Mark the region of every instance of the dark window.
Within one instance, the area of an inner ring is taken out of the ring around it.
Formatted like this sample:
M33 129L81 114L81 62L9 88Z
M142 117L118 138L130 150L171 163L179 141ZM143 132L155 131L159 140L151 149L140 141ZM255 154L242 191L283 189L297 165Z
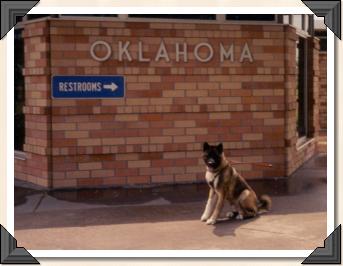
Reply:
M28 14L27 16L27 20L30 20L42 18L51 16L52 15L44 14Z
M216 15L212 14L200 14L196 15L190 14L130 14L129 17L138 18L152 18L171 19L186 19L205 20L214 20L216 19Z
M23 146L25 134L25 123L23 111L23 107L25 102L24 78L22 72L24 65L24 45L22 35L22 29L17 29L19 30L15 30L14 41L14 76L15 74L14 83L14 132L15 136L14 141L15 150L23 151Z
M15 17L15 23L21 22L22 21L24 16L26 15L24 14L20 15L16 14Z
M319 38L320 40L320 51L327 51L327 34L326 30L316 30L315 32L315 36Z
M32 20L47 17L52 17L56 18L60 16L65 17L118 17L118 15L116 14L60 14L62 15L53 14L49 15L45 14L30 14L32 15L27 15L27 20Z
M226 20L230 20L245 21L243 20L250 21L274 21L275 19L275 15L271 14L233 14L227 14L226 16Z
M299 38L299 40L297 43L296 59L297 65L297 96L298 106L297 121L297 125L298 137L308 136L308 100L307 79L306 81L307 75L307 56L306 58L307 50L307 41L303 38Z

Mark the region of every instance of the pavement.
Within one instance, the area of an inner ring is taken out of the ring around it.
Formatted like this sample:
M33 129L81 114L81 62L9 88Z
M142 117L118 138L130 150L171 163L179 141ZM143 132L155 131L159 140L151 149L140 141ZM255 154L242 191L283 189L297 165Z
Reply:
M326 237L326 154L318 154L307 162L288 179L274 179L266 181L248 181L258 194L269 193L273 201L273 210L256 218L242 221L234 220L223 220L214 225L207 225L199 220L205 205L207 194L207 185L203 184L180 185L145 188L62 190L47 192L37 190L24 183L15 181L15 237L20 245L29 250L58 250L62 249L77 250L87 250L92 249L109 250L173 249L177 250L192 249L220 249L224 250L247 249L280 249L284 250L305 249L312 250L321 245ZM227 203L223 211L230 210Z

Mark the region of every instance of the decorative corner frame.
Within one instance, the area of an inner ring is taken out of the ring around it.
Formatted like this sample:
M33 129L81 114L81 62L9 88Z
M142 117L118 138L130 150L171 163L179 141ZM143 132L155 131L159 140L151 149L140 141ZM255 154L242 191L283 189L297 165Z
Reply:
M23 247L17 247L17 241L0 223L0 236L1 240L0 245L0 249L1 257L0 264L41 264Z
M324 17L324 22L327 27L341 40L341 1L306 1L302 0L302 1L315 15L320 17Z
M324 240L324 247L317 247L301 264L341 264L341 224ZM0 223L0 251L1 255L0 264L41 264L23 247L17 247L17 241ZM301 0L316 16L323 17L325 25L341 40L341 1L307 1ZM5 36L10 29L15 26L17 16L25 16L40 1L4 1L0 0L1 18L1 39Z
M324 240L324 247L317 247L301 264L341 264L341 224ZM320 17L324 17L324 22L327 27L341 40L341 1L307 1L301 0L316 16Z
M11 28L15 26L17 18L17 17L21 17L26 15L39 1L2 1L0 0L1 4L1 36L0 40L1 39L6 35Z
M340 225L325 239L324 243L324 247L318 247L301 263L304 264L341 264L341 225Z

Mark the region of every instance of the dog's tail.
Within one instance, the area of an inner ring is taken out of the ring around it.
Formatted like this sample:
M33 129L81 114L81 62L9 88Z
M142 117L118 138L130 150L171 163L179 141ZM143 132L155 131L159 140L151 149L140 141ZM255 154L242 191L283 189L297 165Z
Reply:
M266 212L270 210L271 210L272 205L272 201L270 197L267 195L261 195L259 198L259 204L258 206L259 214Z

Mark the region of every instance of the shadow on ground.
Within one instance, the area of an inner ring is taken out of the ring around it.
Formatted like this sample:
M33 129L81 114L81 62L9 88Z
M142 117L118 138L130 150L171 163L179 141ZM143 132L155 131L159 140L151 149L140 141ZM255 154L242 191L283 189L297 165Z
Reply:
M20 186L15 186L15 230L25 229L61 227L82 227L94 225L141 223L150 223L195 220L199 220L205 204L208 191L207 184L195 184L191 185L179 185L140 189L104 189L60 190L49 192L44 192ZM266 193L272 196L273 204L273 210L269 213L263 215L279 215L292 213L326 212L326 155L318 155L309 161L288 179L276 179L260 182L248 181L259 195ZM215 227L213 233L219 236L234 235L236 227L249 223L260 218L243 221L229 220L218 223ZM229 211L229 207L227 203L222 213Z
M243 220L238 220L234 219L230 220L224 219L221 221L217 222L214 226L213 232L216 236L220 237L231 236L235 236L235 232L238 227L246 225L255 221L259 219L260 218L259 216L254 218Z

